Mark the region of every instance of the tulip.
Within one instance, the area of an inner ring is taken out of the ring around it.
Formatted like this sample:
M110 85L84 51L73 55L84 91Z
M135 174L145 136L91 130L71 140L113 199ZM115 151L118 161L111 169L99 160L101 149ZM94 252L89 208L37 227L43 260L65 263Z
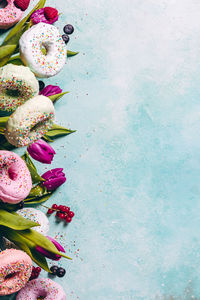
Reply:
M61 257L60 255L52 253L53 252L48 251L45 249L39 246L36 246L36 250L41 254L46 257L53 260L58 261ZM54 244L58 251L66 253L65 252L65 251L63 247L56 241L52 238L48 236L45 236Z
M41 22L49 24L52 24L58 20L58 13L57 9L50 7L47 7L39 9L35 11L34 11L30 18L33 24L37 24Z
M63 168L57 168L50 170L43 174L42 177L46 180L41 184L46 187L48 191L52 191L54 190L64 183L66 180L65 174L61 171L63 171Z
M51 163L56 152L54 150L50 145L41 139L39 139L39 140L29 146L28 146L27 150L31 157L36 160L42 163L51 164Z
M43 95L47 97L57 94L62 93L62 90L59 86L49 85L47 86L43 89L40 91L40 95Z

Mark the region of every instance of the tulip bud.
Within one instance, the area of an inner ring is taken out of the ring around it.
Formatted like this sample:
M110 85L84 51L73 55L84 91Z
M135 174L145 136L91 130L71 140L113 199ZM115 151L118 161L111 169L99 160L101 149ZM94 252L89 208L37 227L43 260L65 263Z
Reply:
M48 191L50 191L54 190L64 183L66 180L65 174L61 171L63 171L63 168L57 168L50 170L43 174L42 177L46 180L41 184L46 187Z
M40 91L40 95L44 95L44 96L48 97L53 95L62 93L62 90L59 86L49 85L47 86L43 89Z
M51 164L51 163L56 152L54 150L50 145L41 139L39 139L39 140L29 146L28 146L27 150L31 157L36 160L42 163Z
M39 246L36 246L36 250L41 254L46 257L50 259L58 261L61 257L60 255L52 253L53 252L48 251L45 249ZM48 236L46 237L54 244L58 251L66 253L65 252L65 251L63 247L56 241L52 238Z

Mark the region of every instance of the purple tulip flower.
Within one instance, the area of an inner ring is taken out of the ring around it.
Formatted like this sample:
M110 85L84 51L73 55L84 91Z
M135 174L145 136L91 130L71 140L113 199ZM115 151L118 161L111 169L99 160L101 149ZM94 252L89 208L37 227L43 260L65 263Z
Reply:
M57 94L62 93L62 90L59 86L49 85L47 86L43 89L41 90L39 94L42 95L46 96L47 97Z
M49 24L52 24L58 20L58 13L57 9L50 7L47 7L39 9L35 11L34 11L30 18L33 24L37 24L41 22Z
M41 139L39 139L39 140L29 146L28 146L27 150L31 157L36 160L42 163L51 164L51 163L56 152L54 150L50 145Z
M46 180L41 184L44 185L47 189L48 191L52 191L54 190L64 183L66 180L65 174L61 171L63 171L63 168L56 168L51 170L50 170L43 174L42 177Z
M45 249L39 246L36 246L36 250L41 254L46 257L53 260L58 261L61 257L60 255L52 253L53 252L48 251ZM52 238L48 236L45 236L54 244L58 251L66 253L65 252L65 251L63 247L56 241Z

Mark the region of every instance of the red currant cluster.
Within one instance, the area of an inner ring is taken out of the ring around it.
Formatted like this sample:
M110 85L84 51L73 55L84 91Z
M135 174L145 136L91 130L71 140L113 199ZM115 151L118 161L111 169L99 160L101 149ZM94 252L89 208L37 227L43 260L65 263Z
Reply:
M66 206L60 205L58 206L57 204L53 204L51 208L48 209L47 214L51 214L55 212L56 210L56 217L57 217L62 220L64 220L68 223L70 223L75 214L74 213L74 212L69 209L71 208Z
M39 267L34 267L33 265L32 270L32 272L29 280L35 279L39 277L41 270L41 268Z

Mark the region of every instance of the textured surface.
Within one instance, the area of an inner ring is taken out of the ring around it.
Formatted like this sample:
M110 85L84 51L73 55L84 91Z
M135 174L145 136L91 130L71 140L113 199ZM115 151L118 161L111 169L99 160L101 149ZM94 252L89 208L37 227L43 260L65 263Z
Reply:
M109 300L200 299L200 234L199 167L200 163L199 152L200 148L199 135L200 83L200 2L196 0L99 0L65 1L47 2L55 5L63 13L58 24L61 30L64 24L71 23L76 27L69 46L71 50L80 51L79 55L69 60L64 70L57 76L47 81L53 84L57 83L70 93L56 104L57 118L61 124L78 130L76 134L56 141L53 145L57 152L52 167L64 167L67 177L67 182L49 202L68 203L77 215L67 228L51 219L52 237L58 234L73 262L61 261L67 270L66 277L57 280L65 287L68 299L95 300Z

